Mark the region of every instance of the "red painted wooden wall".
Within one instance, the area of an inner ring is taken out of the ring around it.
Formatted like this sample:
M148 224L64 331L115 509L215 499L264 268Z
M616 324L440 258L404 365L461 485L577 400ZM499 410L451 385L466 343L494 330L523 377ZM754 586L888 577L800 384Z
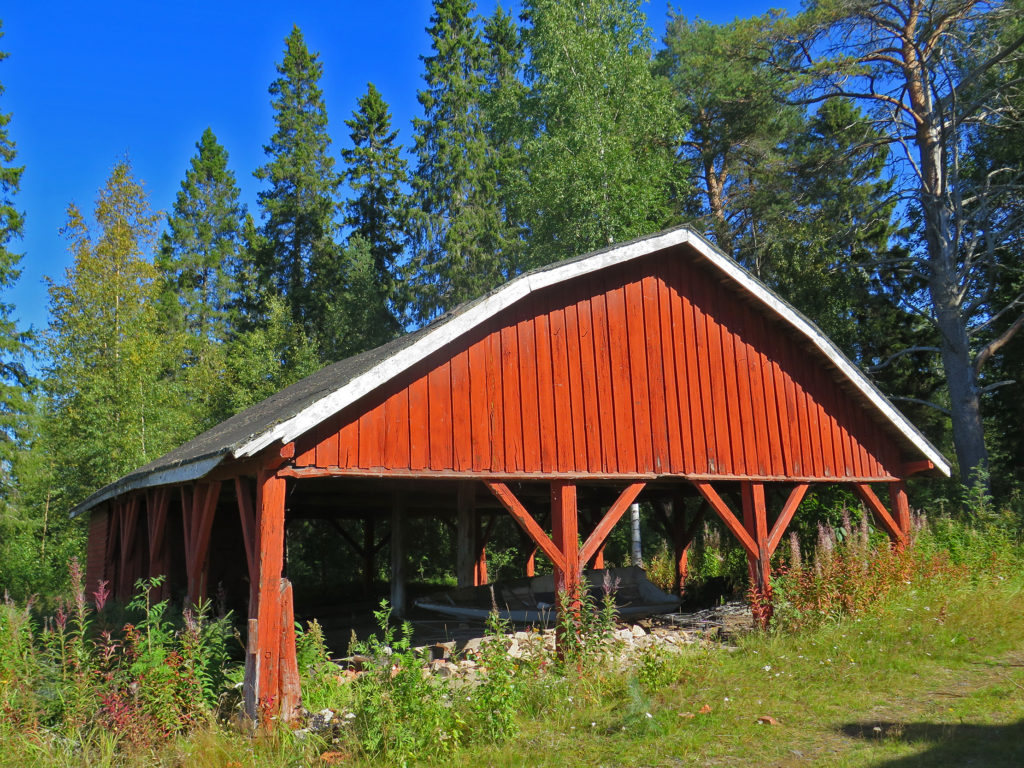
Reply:
M445 472L525 475L682 475L696 477L880 479L893 477L900 464L899 448L869 407L843 389L839 375L796 331L745 301L746 294L681 251L659 253L533 294L378 392L347 409L297 441L295 466L373 472Z
M108 543L107 543L110 513L103 507L90 511L86 556L86 577L85 587L87 596L91 596L96 589L100 581L111 578L112 565L108 565L106 559Z

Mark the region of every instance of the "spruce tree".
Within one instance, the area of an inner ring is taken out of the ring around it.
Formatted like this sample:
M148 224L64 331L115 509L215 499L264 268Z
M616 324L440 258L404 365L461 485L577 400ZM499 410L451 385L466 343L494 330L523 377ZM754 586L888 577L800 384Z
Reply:
M24 363L30 352L31 335L18 328L13 305L3 300L4 294L12 288L20 276L21 254L11 249L12 242L23 236L24 216L16 207L14 199L19 190L23 166L15 166L16 147L8 132L11 116L0 111L0 504L9 495L11 480L9 474L14 457L25 437L31 380ZM0 62L8 56L0 50ZM0 96L5 91L0 84ZM0 39L4 35L0 27Z
M673 153L677 129L667 84L652 75L650 35L638 0L530 0L524 4L527 84L531 87L522 111L531 123L531 135L524 144L526 174L522 178L517 196L528 234L530 266L545 263L664 228L673 220Z
M264 149L270 161L255 172L256 178L266 183L268 187L258 195L264 221L261 230L261 249L255 256L260 282L285 298L294 321L309 335L314 335L324 322L330 297L340 282L339 250L335 242L337 197L339 181L331 154L327 112L319 82L323 71L318 54L309 52L299 27L294 27L287 39L282 63L277 66L278 78L270 85L274 114L275 132Z
M197 153L192 159L167 221L167 231L161 236L157 265L163 284L163 310L168 321L186 332L195 356L210 343L224 343L231 333L230 305L237 290L234 284L235 268L240 253L244 207L239 201L239 193L234 174L228 167L228 153L218 142L211 129L207 127L197 145Z
M495 161L487 137L481 106L483 84L482 64L486 51L475 21L473 0L436 0L428 29L433 53L424 58L426 87L417 94L425 116L414 120L416 168L413 178L414 208L410 225L411 243L410 286L412 297L411 320L424 322L457 304L481 294L506 279L509 272L500 260L498 234L503 216L496 198Z
M492 15L484 22L483 34L487 49L483 67L484 84L483 88L482 107L494 174L495 198L500 212L496 242L503 273L514 274L521 271L522 249L524 235L520 212L516 209L514 193L516 181L521 178L524 159L522 144L527 132L520 110L525 94L525 86L522 80L523 56L524 52L521 32L514 19L499 4Z
M372 260L371 294L358 300L362 322L350 322L346 346L351 353L376 346L394 337L402 329L394 310L402 304L399 289L401 283L396 274L404 240L407 200L401 186L407 182L407 165L396 142L398 132L391 129L391 117L387 104L371 82L358 102L353 117L345 123L350 129L351 148L342 149L341 155L345 164L344 177L354 195L344 205L344 224L351 229L350 246L346 250L346 287L349 293L356 263L351 257L352 237L360 237ZM350 294L345 303L356 301Z

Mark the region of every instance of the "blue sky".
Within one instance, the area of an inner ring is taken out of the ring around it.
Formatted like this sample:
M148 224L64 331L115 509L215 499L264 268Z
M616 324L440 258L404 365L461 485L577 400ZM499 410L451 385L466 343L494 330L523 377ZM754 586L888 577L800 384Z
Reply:
M59 233L70 201L89 212L115 160L127 153L156 210L168 211L202 131L209 125L227 150L246 203L255 214L258 185L251 172L265 161L263 146L273 130L268 91L284 41L294 23L302 29L308 46L319 53L324 66L323 86L336 153L348 141L345 121L370 80L389 102L402 145L412 145L411 119L418 115L422 67L419 56L428 52L427 26L432 6L427 0L288 2L230 2L183 0L171 3L23 0L0 9L4 35L0 48L11 55L0 64L0 111L11 114L10 131L25 171L16 205L27 214L25 238L13 246L24 254L22 279L9 297L23 326L46 326L47 300L44 275L61 281L71 258ZM796 3L743 2L684 2L674 7L683 15L724 22L784 5L795 11ZM643 5L656 41L664 32L668 5L657 1ZM480 12L491 13L494 0L481 0Z

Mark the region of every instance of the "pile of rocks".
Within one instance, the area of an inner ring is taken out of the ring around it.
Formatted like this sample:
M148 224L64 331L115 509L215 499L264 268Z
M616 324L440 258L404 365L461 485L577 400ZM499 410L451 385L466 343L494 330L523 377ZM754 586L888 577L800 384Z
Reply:
M610 636L602 640L609 662L624 669L635 663L638 654L653 649L671 653L696 644L731 649L727 642L730 637L752 629L754 625L749 607L742 603L732 603L694 613L669 614L646 618L635 624L622 624L613 630ZM477 685L482 672L480 661L481 645L493 640L481 634L460 642L449 641L420 646L416 649L425 660L424 673L460 687ZM516 659L536 659L551 658L555 653L556 633L554 628L536 628L509 633L498 637L509 657ZM305 727L295 733L300 739L308 734L344 730L356 716L353 712L337 712L327 709L317 713L307 713L304 722ZM337 661L336 679L340 682L353 681L374 666L388 661L357 655Z

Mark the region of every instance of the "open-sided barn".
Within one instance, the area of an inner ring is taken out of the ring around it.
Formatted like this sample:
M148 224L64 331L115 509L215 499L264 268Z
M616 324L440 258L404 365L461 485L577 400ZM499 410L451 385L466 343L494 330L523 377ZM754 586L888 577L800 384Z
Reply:
M365 541L352 544L372 563L376 522L389 522L393 604L403 606L405 521L412 515L453 512L458 522L458 575L462 584L487 581L481 510L506 510L554 566L559 585L571 592L583 565L596 559L610 530L634 500L669 501L698 492L745 549L755 586L766 586L772 554L811 484L840 482L856 492L895 542L907 536L910 515L903 481L916 472L950 473L948 462L834 345L800 314L693 231L681 227L535 270L389 344L325 368L93 494L72 513L90 513L87 579L109 579L123 598L137 577L168 573L195 602L216 582L250 594L246 701L251 714L270 701L289 709L296 697L291 585L283 577L285 516L355 517L364 521ZM676 554L682 561L696 525L678 504L673 522ZM739 490L740 511L731 508L726 491ZM890 509L873 492L878 485L887 487ZM775 495L784 501L770 516L767 501ZM537 520L550 514L550 535Z

